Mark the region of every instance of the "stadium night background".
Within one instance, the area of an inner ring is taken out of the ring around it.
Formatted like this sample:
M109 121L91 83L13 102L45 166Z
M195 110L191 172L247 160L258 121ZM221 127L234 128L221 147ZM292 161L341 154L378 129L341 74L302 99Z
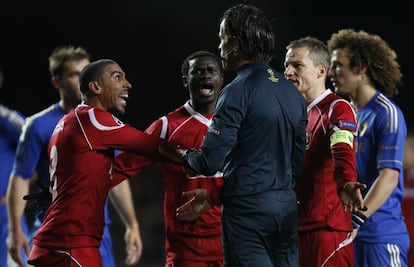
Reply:
M194 1L187 0L173 1L141 1L133 0L103 1L89 0L32 1L3 0L0 5L0 61L5 71L5 80L0 93L0 99L5 105L21 111L28 116L47 107L58 99L58 92L51 87L48 69L48 56L56 46L70 44L83 46L91 53L92 59L109 58L116 60L126 72L127 78L133 86L126 114L123 121L143 130L154 120L184 103L188 97L188 93L182 86L180 69L183 59L189 54L197 50L207 50L218 54L218 20L225 9L241 1L226 0ZM413 86L413 50L411 42L413 32L402 0L389 2L381 5L379 1L302 1L290 1L258 0L250 2L265 10L268 17L272 18L276 39L277 52L271 64L282 73L286 45L292 40L310 35L326 41L332 33L343 28L361 29L382 36L396 52L403 74L400 93L394 100L401 108L410 127L414 127ZM144 246L142 259L138 266L145 267L164 266L164 236L162 208L163 187L158 166L149 168L131 180ZM113 237L120 267L124 258L123 225L114 212ZM227 82L233 78L234 73L225 73Z

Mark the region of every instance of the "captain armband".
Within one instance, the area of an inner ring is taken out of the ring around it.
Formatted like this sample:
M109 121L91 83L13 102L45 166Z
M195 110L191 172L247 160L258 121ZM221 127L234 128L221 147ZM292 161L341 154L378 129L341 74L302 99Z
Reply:
M365 215L358 211L352 213L352 225L354 229L359 229L364 223L367 219L367 217Z
M350 145L351 149L353 146L354 136L351 131L345 130L336 130L338 131L334 131L330 137L330 147L332 147L337 144L340 143L345 143L349 145Z

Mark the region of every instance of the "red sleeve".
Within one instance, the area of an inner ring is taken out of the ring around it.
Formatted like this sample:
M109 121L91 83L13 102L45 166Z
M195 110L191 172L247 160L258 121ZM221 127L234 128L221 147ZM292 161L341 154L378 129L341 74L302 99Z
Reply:
M343 143L337 143L331 147L331 153L333 160L334 175L337 185L338 190L341 190L347 182L354 182L357 180L356 165L356 157L354 148L355 146L355 141L354 139L352 148L349 144ZM341 100L334 105L330 119L331 125L331 135L336 130L345 130L350 131L354 137L357 131L357 122L356 115L351 105L345 100Z
M112 186L116 185L124 180L134 176L138 174L146 167L151 165L157 161L159 161L159 155L155 155L151 158L150 158L130 152L124 151L115 157L114 166L114 170L112 182ZM162 124L159 119L150 125L146 130L145 133L154 136L160 136Z
M79 116L79 121L85 138L89 145L91 150L106 150L109 148L135 153L146 156L155 156L158 152L158 145L160 141L160 136L150 135L145 133L127 124L124 124L115 117L109 112L94 108L87 111Z
M333 159L334 177L337 184L338 191L342 189L344 185L348 182L354 182L357 180L355 152L354 149L347 144L343 143L338 143L331 148L331 151Z
M150 158L139 155L129 152L122 152L115 157L114 164L114 169L111 185L114 186L125 180L138 174L146 167L151 165L154 161Z

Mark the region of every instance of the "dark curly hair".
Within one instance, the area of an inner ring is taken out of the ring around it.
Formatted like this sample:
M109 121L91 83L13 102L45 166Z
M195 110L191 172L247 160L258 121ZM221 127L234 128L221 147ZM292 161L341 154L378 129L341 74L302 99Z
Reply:
M340 49L347 49L349 52L350 67L365 66L367 67L367 74L377 90L387 96L392 97L399 93L398 88L402 79L402 75L395 51L378 35L368 33L362 30L356 31L353 29L342 29L332 35L327 43L330 54L333 50Z

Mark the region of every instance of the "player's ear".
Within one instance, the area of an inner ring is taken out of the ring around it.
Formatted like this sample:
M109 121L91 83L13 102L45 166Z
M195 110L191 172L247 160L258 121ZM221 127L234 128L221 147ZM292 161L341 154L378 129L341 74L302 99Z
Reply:
M55 89L59 89L61 84L61 81L59 76L55 75L53 75L51 79L51 83L52 85Z
M102 89L97 81L92 81L88 83L89 87L89 90L94 94L100 94L102 93Z
M183 86L187 88L188 84L188 76L185 75L183 76L182 77Z
M328 71L328 69L326 65L322 64L320 64L319 67L319 71L317 75L318 78L323 77L325 77Z

